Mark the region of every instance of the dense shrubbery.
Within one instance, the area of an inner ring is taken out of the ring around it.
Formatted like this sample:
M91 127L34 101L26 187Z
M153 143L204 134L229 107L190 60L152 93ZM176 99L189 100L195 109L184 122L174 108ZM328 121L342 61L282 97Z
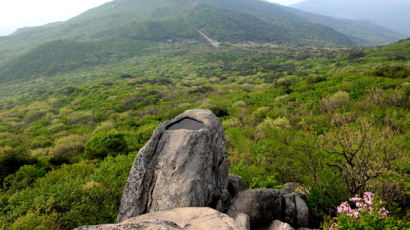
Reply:
M3 197L3 201L0 204L0 226L3 228L12 223L11 229L72 229L81 225L88 224L106 223L115 222L123 187L125 183L132 163L135 156L132 154L128 156L109 157L100 163L96 164L83 162L70 165L65 165L59 169L49 172L46 176L39 179L29 188L15 193L7 197ZM8 215L3 215L12 209L14 211Z
M410 69L409 67L397 66L385 66L377 68L374 72L374 75L377 76L391 78L406 78L410 77Z
M97 158L102 159L109 155L111 156L115 156L119 154L124 154L128 153L128 148L127 143L122 133L114 133L100 132L93 136L85 145L85 150L84 154L86 158L91 159L95 159Z
M409 66L402 60L390 60L383 54L407 55L408 49L391 46L381 49L365 50L366 56L355 57L361 63L349 64L345 50L302 48L298 49L222 48L215 50L200 46L171 44L154 54L132 58L118 65L99 67L92 71L57 75L45 81L18 84L14 92L0 85L0 181L0 229L70 229L80 225L113 222L116 216L122 190L136 153L147 141L158 124L192 108L212 109L221 119L225 128L231 172L242 176L245 188L277 188L287 182L297 182L307 195L313 225L319 227L325 217L337 215L336 209L339 204L357 193L368 191L377 192L386 202L392 219L405 218L408 211L409 169L409 111L410 85L408 78L397 77L396 70L384 70L375 77L374 66Z

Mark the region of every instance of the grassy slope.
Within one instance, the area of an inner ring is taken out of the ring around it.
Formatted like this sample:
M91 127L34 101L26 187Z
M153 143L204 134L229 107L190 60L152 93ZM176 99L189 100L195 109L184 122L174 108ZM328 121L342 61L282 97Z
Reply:
M24 153L37 160L36 167L48 171L47 175L22 174L22 178L10 176L10 185L0 195L0 228L23 227L29 230L41 225L51 229L79 227L79 225L114 222L123 185L136 152L146 141L157 124L191 108L210 108L220 116L225 127L231 171L242 176L247 187L258 188L273 188L289 181L298 181L308 188L324 189L326 195L320 194L320 200L325 202L328 194L336 202L347 198L340 177L323 163L331 159L322 148L313 147L321 153L313 159L319 166L319 185L314 186L305 156L298 148L311 148L310 141L336 131L342 123L354 126L355 122L365 119L372 122L374 128L388 136L385 142L397 143L404 153L408 152L409 124L409 78L393 78L374 75L374 70L381 66L399 65L409 69L409 51L410 39L387 47L362 50L304 48L284 49L269 49L265 47L245 48L224 47L218 50L196 44L161 44L155 52L149 52L112 64L97 66L91 69L75 71L29 82L2 84L0 88L0 156ZM83 159L84 142L92 136L103 132L112 132L124 134L131 153L128 157L122 156L89 162ZM402 154L395 162L391 172L383 175L377 183L387 180L389 184L404 184L408 190L408 154ZM339 91L345 91L349 96L349 104L330 113L323 112L321 102L323 98L329 98ZM272 133L259 130L270 119L283 121L279 137ZM292 149L279 141L288 137L292 140ZM59 166L59 160L70 164L65 166ZM288 131L302 135L291 136ZM309 202L310 207L317 207L315 203Z
M409 124L409 80L376 76L372 73L378 66L391 65L409 66L409 40L389 46L359 51L337 49L297 48L293 49L241 48L225 47L217 50L197 44L161 44L157 50L123 60L119 63L97 66L91 69L79 70L29 82L2 84L0 88L0 157L12 153L25 153L37 160L36 167L49 171L46 176L41 174L25 184L18 184L18 177L11 188L0 193L0 228L24 226L29 229L41 225L52 229L76 227L80 225L113 222L115 218L123 185L136 152L146 141L157 124L191 108L209 108L214 110L223 121L227 138L231 172L241 175L247 187L258 188L263 187L272 188L289 181L298 181L308 187L313 186L309 170L299 161L306 157L283 145L279 140L289 134L282 129L280 138L270 133L261 132L258 127L267 119L284 119L288 122L286 130L306 134L304 141L293 143L295 149L308 146L309 136L318 138L337 129L340 122L354 125L356 120L368 119L373 123L373 127L388 135L388 141L404 145L403 150L408 152ZM84 143L92 136L105 131L124 134L131 152L128 157L108 158L104 161L84 162L82 155ZM350 98L349 104L329 114L321 110L321 100L332 96L339 91L346 91ZM408 157L404 153L392 169L396 173L384 175L392 183L407 183ZM340 192L345 192L340 178L320 175L320 183L331 183L333 188ZM337 202L347 197L340 195L331 198ZM323 169L322 174L331 169L323 165L317 168ZM61 168L58 160L71 163ZM326 159L316 158L314 162L322 162ZM324 190L333 195L332 190Z
M117 0L90 10L72 19L65 22L50 24L45 26L22 29L7 37L0 37L0 60L20 54L45 42L60 39L65 39L81 41L85 41L112 38L123 38L150 41L165 41L170 38L177 39L199 39L198 35L184 24L182 15L192 9L191 1L185 0L173 0L169 1L161 0ZM309 20L283 9L277 5L260 1L240 0L231 1L225 0L211 1L203 0L198 2L200 7L205 6L216 8L213 13L219 17L225 16L235 21L234 30L228 25L227 21L213 20L209 17L201 20L200 24L207 23L208 28L224 28L224 30L211 30L217 37L230 38L229 34L236 34L233 41L246 41L243 39L254 41L267 40L271 42L283 43L283 39L292 44L320 43L322 45L351 45L349 38L325 26L311 24ZM273 31L266 32L256 31L259 36L254 39L246 35L255 31L249 28L261 28L266 25L271 29L279 29L281 36L281 40L276 40L278 36L272 36ZM220 15L221 9L230 9L229 15ZM243 22L242 17L252 20ZM367 36L363 41L372 36ZM244 35L242 39L239 35Z
M405 37L404 35L398 33L382 27L363 21L359 21L344 19L337 19L320 15L315 14L306 12L288 7L285 8L285 9L303 18L312 23L316 23L322 25L330 27L343 34L350 38L353 42L359 45L368 46L383 45L391 43L399 40Z

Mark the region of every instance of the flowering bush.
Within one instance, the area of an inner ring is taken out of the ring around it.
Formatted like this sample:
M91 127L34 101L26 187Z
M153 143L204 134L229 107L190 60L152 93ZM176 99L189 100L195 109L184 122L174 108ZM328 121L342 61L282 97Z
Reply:
M344 202L337 207L338 216L334 220L334 222L327 225L324 229L335 230L345 230L352 229L363 230L402 229L408 229L410 226L410 224L394 218L389 216L389 211L383 206L383 202L375 197L373 193L369 192L365 192L363 197L356 196L349 199L349 201Z

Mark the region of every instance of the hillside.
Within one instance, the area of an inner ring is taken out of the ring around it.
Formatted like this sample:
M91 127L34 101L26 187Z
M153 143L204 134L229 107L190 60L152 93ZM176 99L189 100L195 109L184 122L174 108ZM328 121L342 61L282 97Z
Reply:
M408 13L410 10L410 2L406 0L362 0L358 1L354 0L334 0L330 1L324 0L306 0L291 6L304 11L305 11L328 16L332 17L349 19L366 21L389 29L405 35L410 36L410 14Z
M310 13L289 7L284 8L294 14L304 18L306 21L326 26L334 29L338 32L343 34L356 44L363 46L375 46L379 45L388 44L407 37L396 32L374 24L365 21L361 21L348 19L339 19L322 15Z
M113 223L118 213L121 196L131 166L139 149L145 145L157 125L189 109L198 108L212 110L221 120L225 131L230 172L242 176L245 189L280 188L288 181L297 182L303 191L308 191L306 201L311 211L310 220L312 227L319 227L330 216L337 216L337 205L358 193L369 191L377 193L391 213L385 221L401 229L410 228L405 216L409 206L409 110L410 40L404 40L388 46L364 49L297 47L290 48L261 46L245 47L222 46L217 49L202 43L165 43L149 45L153 50L134 50L129 53L113 47L126 57L115 62L97 60L104 65L95 65L66 72L50 71L50 76L22 82L9 82L0 84L0 229L71 229L83 225ZM352 165L353 175L342 169L347 160L333 151L357 151ZM56 41L55 45L80 49L96 49L89 42ZM89 59L93 63L95 57L86 56L82 61ZM361 175L369 175L370 180L362 180ZM39 52L46 52L47 47L41 47ZM117 55L107 55L113 60Z
M97 41L95 40L116 38L155 42L203 40L197 32L188 26L184 19L184 15L198 27L197 29L226 43L261 42L279 45L340 46L386 44L398 40L400 36L385 30L353 22L347 25L341 20L334 23L320 23L327 20L316 21L289 11L278 5L262 1L246 0L219 0L215 1L205 0L192 1L188 0L116 0L90 10L65 22L60 22L38 27L21 29L9 36L0 38L0 61L21 54L46 42L56 40ZM356 31L363 31L363 33L353 32L347 29L354 25Z

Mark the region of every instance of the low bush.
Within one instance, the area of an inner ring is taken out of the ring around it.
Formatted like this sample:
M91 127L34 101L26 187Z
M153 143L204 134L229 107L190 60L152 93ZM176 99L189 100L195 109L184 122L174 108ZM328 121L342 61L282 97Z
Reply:
M13 149L10 147L5 146L7 147L0 147L0 188L1 186L2 188L4 179L15 172L22 166L28 164L35 164L36 160L32 158L27 154L24 151L24 149Z
M125 139L124 134L120 133L116 133L100 132L93 136L85 145L85 152L84 154L86 158L91 159L101 159L109 155L114 156L121 154L127 154L129 150L128 149L128 145Z
M32 185L36 179L42 177L46 174L45 170L36 166L30 165L24 165L14 174L10 175L4 179L3 186L4 189L11 191L15 191L23 189Z
M320 101L320 107L323 112L332 113L337 109L343 107L348 106L349 104L349 95L347 92L343 91L337 91L333 96L324 98Z
M374 71L374 75L376 76L390 78L402 78L400 79L406 78L410 76L410 68L401 66L384 66L378 68Z
M410 229L410 223L400 220L394 218L389 216L389 211L384 207L383 202L377 199L374 194L369 192L365 192L363 198L358 196L353 197L339 205L337 209L338 215L333 222L325 224L325 228L331 230L348 230L352 229L361 230L365 230L370 229L374 230L395 229Z

